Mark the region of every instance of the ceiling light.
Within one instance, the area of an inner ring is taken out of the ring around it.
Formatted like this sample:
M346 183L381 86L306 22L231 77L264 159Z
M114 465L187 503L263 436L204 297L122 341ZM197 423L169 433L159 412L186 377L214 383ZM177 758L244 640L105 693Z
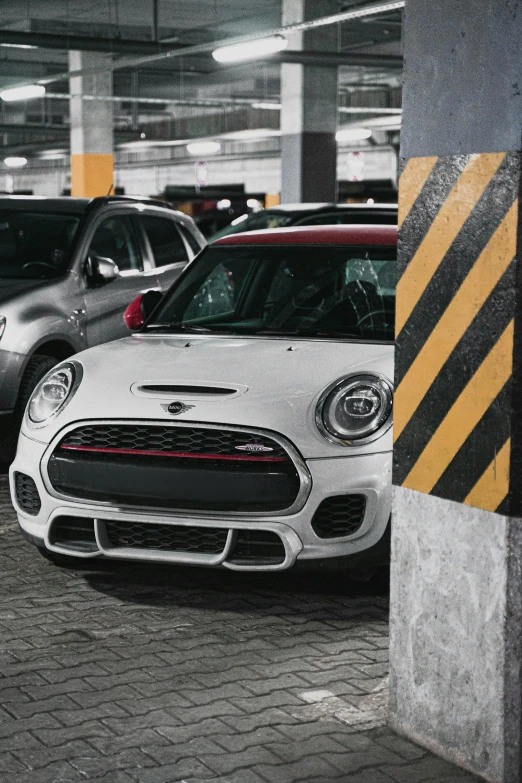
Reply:
M219 47L213 51L212 55L215 60L222 63L229 63L257 59L284 50L288 45L287 39L282 35L275 35L267 37L251 40L240 43Z
M231 200L227 198L218 201L216 206L217 206L218 211L219 210L229 209L231 206Z
M27 164L27 158L23 157L11 156L13 157L6 157L4 160L4 164L9 168L21 168Z
M281 135L281 131L279 130L267 128L259 128L255 129L248 129L222 134L222 138L241 141L257 140Z
M337 131L336 136L336 142L343 142L356 141L370 138L372 134L371 130L367 128L345 128Z
M0 46L6 48L27 49L37 49L38 47L34 45L23 44L9 43L1 43Z
M36 84L2 90L0 93L0 97L4 102L20 101L32 99L43 96L45 93L45 86Z
M190 155L198 156L217 153L221 149L221 145L217 142L211 141L206 142L195 142L187 144L186 149Z
M254 109L276 110L279 111L281 110L281 104L273 102L256 102L251 104Z

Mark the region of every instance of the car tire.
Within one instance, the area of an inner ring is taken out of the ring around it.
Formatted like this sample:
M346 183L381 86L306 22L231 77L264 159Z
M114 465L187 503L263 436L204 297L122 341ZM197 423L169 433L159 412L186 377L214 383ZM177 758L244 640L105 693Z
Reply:
M0 462L10 464L13 460L16 452L16 448L18 437L26 406L32 393L39 382L50 369L59 363L55 357L44 355L35 355L30 358L24 373L20 387L10 427L8 431L0 442Z
M37 546L37 549L41 556L48 561L53 563L53 564L63 568L77 568L79 564L79 558L58 553L53 552L44 547Z

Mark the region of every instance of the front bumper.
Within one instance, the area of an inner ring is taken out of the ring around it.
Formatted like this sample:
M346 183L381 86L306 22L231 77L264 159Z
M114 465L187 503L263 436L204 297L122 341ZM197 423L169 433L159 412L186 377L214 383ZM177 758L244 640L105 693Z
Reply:
M51 447L21 434L17 454L10 471L11 493L21 528L34 542L55 552L84 558L107 557L122 559L224 567L234 570L248 570L267 571L288 569L297 563L301 564L353 556L375 547L386 531L391 509L391 478L392 452L322 459L310 459L305 463L312 481L306 501L292 513L281 514L170 512L164 510L79 500L57 496L48 479L45 468ZM194 529L209 528L226 530L226 543L221 553L179 552L117 546L107 534L108 527L114 522L172 526ZM312 520L321 502L327 498L345 494L363 494L366 499L364 518L358 530L351 535L332 539L318 538L312 527ZM280 538L284 547L284 559L276 564L259 563L237 564L231 556L234 542L241 531L263 531L274 533ZM53 525L60 516L94 520L96 543L93 551L73 551L60 545L53 535ZM34 480L42 503L38 514L29 515L17 504L13 475L18 472L26 474Z

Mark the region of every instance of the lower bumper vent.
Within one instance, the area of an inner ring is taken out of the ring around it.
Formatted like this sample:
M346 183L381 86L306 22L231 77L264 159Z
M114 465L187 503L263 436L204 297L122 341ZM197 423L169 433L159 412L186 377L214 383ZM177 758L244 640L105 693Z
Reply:
M65 549L78 552L87 553L98 551L98 547L96 542L93 519L68 516L61 516L56 518L53 522L49 537L50 543Z
M240 530L238 533L237 542L234 550L232 556L228 558L228 562L237 565L275 565L283 563L286 555L284 545L280 537L275 533L270 531L254 530Z
M34 480L29 476L23 473L15 472L14 478L16 497L17 502L20 508L28 514L35 516L40 512L41 506L41 500Z
M327 539L347 536L355 533L362 525L364 518L366 506L366 496L361 494L346 495L330 497L323 501L318 508L312 520L312 528L319 538Z
M104 522L108 538L112 546L120 548L128 548L164 551L209 554L219 554L224 550L228 533L227 529L204 527L173 526L164 524L151 524L147 523L110 521Z

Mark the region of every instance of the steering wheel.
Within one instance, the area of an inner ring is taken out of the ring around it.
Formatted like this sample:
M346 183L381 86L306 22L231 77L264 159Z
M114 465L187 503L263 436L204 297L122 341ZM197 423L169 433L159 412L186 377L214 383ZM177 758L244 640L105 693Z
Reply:
M24 264L21 268L21 271L23 271L29 267L36 266L41 266L53 270L51 271L55 271L55 267L51 264L44 262L38 261L36 262L28 262Z
M356 329L357 328L365 329L364 328L363 324L370 319L380 315L384 316L384 321L386 324L386 318L387 312L383 309L379 309L366 314L359 319L356 325Z

